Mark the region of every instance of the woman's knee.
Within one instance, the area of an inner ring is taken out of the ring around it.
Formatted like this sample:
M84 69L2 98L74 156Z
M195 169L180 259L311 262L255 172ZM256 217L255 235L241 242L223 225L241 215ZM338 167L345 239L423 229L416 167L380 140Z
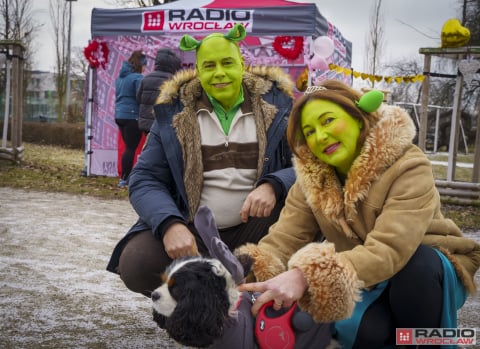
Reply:
M404 287L408 282L418 288L419 284L423 284L440 283L443 278L443 268L439 257L432 247L420 245L416 251L405 266L390 280L393 285L397 283Z

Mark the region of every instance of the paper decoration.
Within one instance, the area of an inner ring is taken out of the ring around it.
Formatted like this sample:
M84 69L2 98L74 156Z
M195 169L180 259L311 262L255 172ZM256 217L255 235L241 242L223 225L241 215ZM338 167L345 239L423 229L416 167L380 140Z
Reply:
M467 86L467 88L469 88L476 72L480 70L480 61L478 60L468 59L464 59L459 62L458 67L459 70L462 75Z
M89 63L91 68L97 68L101 66L104 70L108 62L108 58L109 50L107 45L105 41L92 40L88 46L84 48L84 54Z
M381 76L358 72L348 68L341 67L335 64L329 64L329 69L336 72L340 74L344 74L348 76L352 75L355 78L360 78L364 80L369 80L372 82L379 82L383 80L387 83L394 83L392 82L401 83L409 83L422 82L425 77L423 74L411 76Z
M290 60L296 60L303 51L303 44L304 38L301 36L276 36L272 45L276 52L280 54L281 56Z

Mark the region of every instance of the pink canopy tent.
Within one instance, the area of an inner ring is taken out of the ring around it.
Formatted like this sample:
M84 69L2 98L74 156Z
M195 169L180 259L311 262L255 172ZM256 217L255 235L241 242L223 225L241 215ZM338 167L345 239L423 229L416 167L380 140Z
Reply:
M219 0L181 0L162 5L144 8L102 9L96 7L92 11L91 32L92 38L89 44L93 66L89 71L88 97L85 103L86 117L86 153L85 166L87 175L118 176L118 158L123 146L118 136L118 129L114 121L115 81L123 61L127 59L133 50L141 49L147 55L148 67L145 74L152 70L156 51L161 47L168 47L174 49L182 59L183 67L194 67L194 52L183 52L177 49L180 39L186 33L200 38L212 32L226 32L237 23L242 23L247 31L247 38L241 42L241 50L247 64L280 66L288 72L295 81L305 69L309 59L313 54L313 44L315 37L326 36L331 38L335 48L328 62L343 66L351 66L352 44L344 38L338 29L324 18L315 4L281 0L245 0L241 1ZM316 78L327 78L348 79L344 75L328 70L315 72Z

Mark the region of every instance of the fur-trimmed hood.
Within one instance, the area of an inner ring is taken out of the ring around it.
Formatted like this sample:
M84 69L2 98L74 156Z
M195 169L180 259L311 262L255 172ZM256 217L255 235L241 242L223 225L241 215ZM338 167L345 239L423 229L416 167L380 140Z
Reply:
M199 205L203 178L203 168L202 159L197 155L201 153L201 145L200 128L197 117L197 111L203 108L212 109L194 69L180 71L162 85L161 92L156 104L178 106L177 112L172 119L172 124L181 147L184 166L184 173L183 180L188 200L190 217L193 217ZM263 171L267 148L268 139L267 134L269 128L278 116L287 118L293 99L293 82L288 74L278 67L253 66L246 68L242 82L245 101L242 105L242 111L252 112L255 122L259 151L257 170L257 179L259 179ZM279 130L275 133L282 132L280 137L284 137L284 131ZM161 118L166 116L159 113L156 117Z
M186 106L188 103L195 104L195 100L201 96L202 88L195 69L189 69L180 71L162 85L162 90L156 104L171 103L180 96L180 99ZM270 90L273 82L277 82L278 87L280 90L293 98L293 83L289 75L280 68L276 67L258 66L248 66L244 75L243 82L253 94L264 94ZM259 76L263 79L258 79Z
M377 124L373 127L368 135L359 155L354 161L343 188L337 177L333 168L317 159L305 145L297 150L303 158L294 157L294 164L298 176L297 178L306 196L307 201L314 211L318 210L329 219L340 225L347 236L352 236L351 230L346 222L350 221L356 213L357 203L366 197L372 183L376 180L394 163L400 158L411 144L416 132L415 127L411 118L406 111L398 107L384 105L379 111L380 118Z

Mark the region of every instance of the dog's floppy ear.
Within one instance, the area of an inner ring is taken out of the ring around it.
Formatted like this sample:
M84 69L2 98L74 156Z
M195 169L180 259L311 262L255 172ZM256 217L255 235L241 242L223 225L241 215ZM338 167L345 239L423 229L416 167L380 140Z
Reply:
M166 321L167 317L159 313L153 309L152 311L153 319L157 324L159 328L164 329L165 329L166 325Z
M221 240L218 232L213 214L207 206L200 206L195 216L194 223L196 229L208 249L210 255L220 261L230 273L237 284L243 283L245 275L244 269L242 265L229 249L227 245Z
M212 266L206 263L203 270L195 272L196 280L192 280L190 273L189 285L184 285L181 296L174 311L170 317L166 319L166 330L170 336L176 341L186 346L199 347L206 347L210 345L217 339L222 336L226 317L227 318L230 305L228 295L225 291L225 278L216 275L211 270Z

